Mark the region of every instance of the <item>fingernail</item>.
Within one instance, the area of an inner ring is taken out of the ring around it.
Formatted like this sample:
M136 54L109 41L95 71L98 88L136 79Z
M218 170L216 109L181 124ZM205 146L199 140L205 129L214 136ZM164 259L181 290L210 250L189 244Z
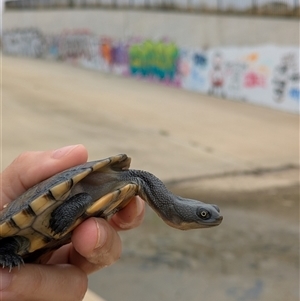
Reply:
M103 221L95 221L97 226L98 234L98 238L97 242L95 246L95 249L100 248L104 245L107 240L107 230L105 226L100 223Z
M52 158L57 159L59 159L68 154L77 147L79 146L77 145L69 145L71 146L66 146L59 149L53 151L52 156Z
M13 274L8 271L7 269L2 269L4 270L0 270L0 291L4 290L10 285L12 280Z

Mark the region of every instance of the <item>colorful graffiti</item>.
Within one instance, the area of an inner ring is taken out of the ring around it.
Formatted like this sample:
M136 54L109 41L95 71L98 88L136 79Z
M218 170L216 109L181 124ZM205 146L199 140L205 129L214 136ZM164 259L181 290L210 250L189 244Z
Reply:
M155 78L161 80L166 80L173 81L175 77L177 70L177 63L179 52L177 46L173 43L167 43L162 41L156 42L149 40L147 40L141 43L131 45L128 50L129 62L130 73L133 75L139 75L143 77L150 77Z
M247 88L261 87L265 87L266 85L266 81L265 77L261 74L257 73L253 71L249 71L249 72L245 74L244 81L244 86Z
M173 42L165 40L157 41L132 38L125 41L117 41L109 37L98 37L87 29L71 30L54 35L45 35L35 28L9 30L3 33L2 42L3 53L10 55L19 55L39 58L43 57L70 62L103 71L129 76L133 76L167 84L175 85L185 89L211 94L221 97L246 101L296 113L300 113L300 85L299 62L299 48L293 47L260 46L254 47L221 47L202 50L181 48Z

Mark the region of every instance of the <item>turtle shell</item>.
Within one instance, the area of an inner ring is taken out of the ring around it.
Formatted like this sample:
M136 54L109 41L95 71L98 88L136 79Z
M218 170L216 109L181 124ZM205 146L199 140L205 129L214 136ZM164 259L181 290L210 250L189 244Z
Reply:
M123 154L119 155L96 161L86 163L66 170L32 187L14 201L8 204L7 207L0 212L0 253L1 251L1 241L9 237L22 237L27 239L27 247L19 254L26 259L26 255L40 249L44 250L40 253L45 253L45 249L52 249L64 244L70 240L70 232L85 219L91 216L96 216L107 217L126 205L126 201L136 194L136 185L125 183L120 183L116 187L116 180L114 186L108 185L103 185L102 191L97 193L96 200L90 203L84 215L79 218L67 229L62 233L57 233L50 227L50 223L52 212L71 197L82 191L80 183L88 176L94 173L101 173L109 175L129 168L130 162L130 158ZM107 180L107 176L102 177ZM83 189L88 190L88 186ZM92 194L94 192L88 191Z

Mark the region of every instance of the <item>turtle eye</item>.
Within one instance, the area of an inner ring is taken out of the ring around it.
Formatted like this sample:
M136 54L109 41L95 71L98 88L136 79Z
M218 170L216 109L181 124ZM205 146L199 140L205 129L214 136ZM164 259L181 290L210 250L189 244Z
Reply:
M204 220L208 220L211 216L211 214L208 210L204 209L200 209L197 213L200 218Z

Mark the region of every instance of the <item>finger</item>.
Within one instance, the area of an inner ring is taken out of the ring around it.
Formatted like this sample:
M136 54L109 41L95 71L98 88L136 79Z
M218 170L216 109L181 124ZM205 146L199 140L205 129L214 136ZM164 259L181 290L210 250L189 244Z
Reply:
M131 201L124 208L118 212L110 219L109 223L118 231L124 230L128 230L136 227L140 225L142 222L144 218L145 208L145 202L139 197L133 197Z
M27 264L19 269L14 268L10 273L7 269L0 270L0 300L11 301L19 300L26 301L36 301L40 300L47 301L71 301L82 300L87 289L87 282L88 282L86 274L77 267L70 265L43 265Z
M68 146L54 151L38 152L26 152L22 154L11 163L3 172L1 176L0 186L2 205L16 198L25 191L37 183L61 171L76 165L86 162L87 158L87 151L83 145L74 145L72 146Z
M64 246L51 255L51 259L47 262L50 264L57 264L67 262L74 264L85 271L87 273L91 273L99 269L109 265L119 259L121 252L121 242L119 237L114 230L124 230L136 227L141 223L144 217L145 207L145 202L138 197L134 197L129 203L128 205L115 215L109 223L114 229L112 229L104 219L94 218L89 219L77 227L74 231L72 237L73 245L71 244Z
M106 220L99 218L90 218L76 228L73 233L72 238L72 244L58 250L58 253L53 255L50 261L51 264L57 260L66 260L66 256L68 256L67 262L75 265L81 269L86 273L89 274L99 269L110 265L119 259L121 254L122 248L121 239L115 230L109 224Z

